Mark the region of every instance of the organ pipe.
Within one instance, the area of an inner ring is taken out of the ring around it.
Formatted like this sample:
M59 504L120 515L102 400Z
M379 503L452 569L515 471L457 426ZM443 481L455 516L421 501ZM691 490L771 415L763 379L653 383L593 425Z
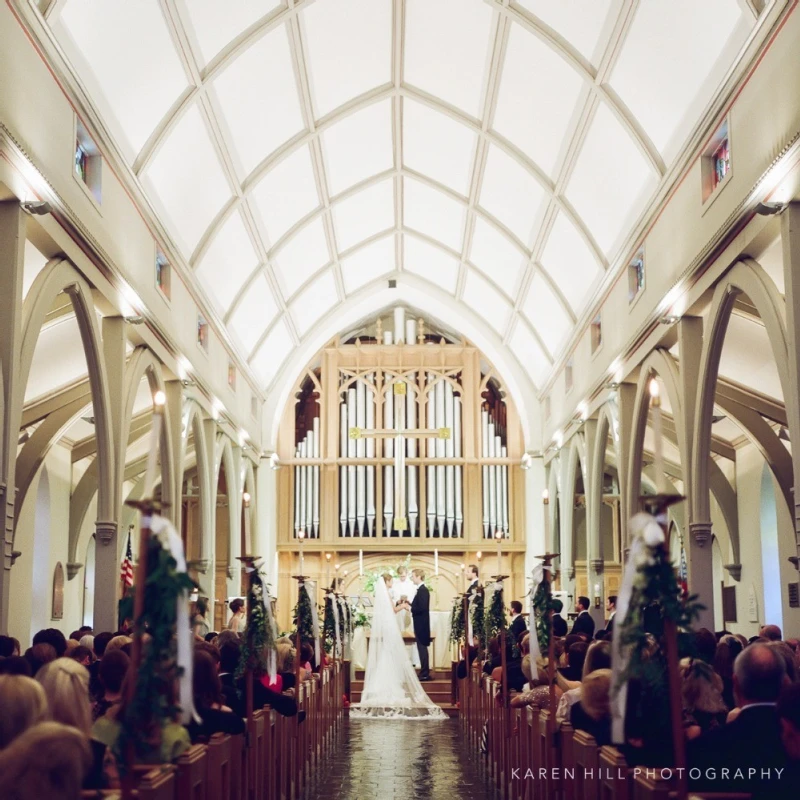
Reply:
M463 520L462 489L462 466L457 464L454 468L455 502L455 536L461 537ZM456 395L454 410L453 441L453 446L454 458L460 459L462 454L461 447L462 405L461 398Z
M340 536L347 536L348 514L348 466L340 466ZM342 402L340 408L340 453L346 457L348 450L349 433L348 428L348 408L346 402Z
M356 467L353 465L348 465L348 523L350 536L354 536L356 532L357 485L356 480ZM349 388L347 392L348 420L348 428L352 428L357 427L357 413L356 392L356 388ZM348 446L347 453L349 459L356 459L356 441L348 437Z
M360 463L356 468L356 515L358 535L365 536L366 514L366 466ZM366 387L364 381L359 379L355 384L356 402L356 426L363 430L366 426ZM366 454L366 438L362 437L356 440L356 458L363 460Z
M443 380L444 388L444 426L450 430L451 436L443 442L445 451L445 457L451 460L454 456L453 432L454 426L454 411L455 401L452 382ZM453 465L445 465L445 472L446 524L447 535L453 537L455 524L455 471Z
M436 467L432 465L427 465L427 528L428 536L433 536L436 518ZM427 377L428 388L426 406L426 428L431 429L436 428L435 399L434 394L435 390L433 386L434 376L428 372ZM427 438L427 457L431 459L436 457L436 438Z
M384 536L391 536L393 532L394 500L394 467L387 464L384 468L384 482L383 491L384 507L383 511L384 517ZM392 385L388 381L384 398L384 429L394 429L394 397ZM384 458L394 458L394 441L388 437L384 442Z
M446 514L446 498L445 469L444 465L436 465L436 520L440 538L444 535ZM444 427L445 411L445 380L440 377L435 385L435 428ZM436 438L436 459L441 459L445 457L445 441L440 438Z
M419 510L418 505L417 479L418 469L413 465L406 465L407 481L406 481L408 500L407 506L410 536L415 537ZM417 401L413 386L416 381L416 373L412 373L409 377L406 399L406 422L409 429L417 429ZM417 452L417 440L413 438L407 438L407 456L415 459ZM406 324L407 333L410 328L413 336L414 320L408 320ZM413 338L408 343L413 344Z
M375 466L366 466L366 506L367 536L373 536L376 515L375 502ZM373 390L374 384L374 374L368 374L367 379L369 386L366 396L365 428L374 430L375 424L375 395ZM375 438L366 438L366 458L375 459Z

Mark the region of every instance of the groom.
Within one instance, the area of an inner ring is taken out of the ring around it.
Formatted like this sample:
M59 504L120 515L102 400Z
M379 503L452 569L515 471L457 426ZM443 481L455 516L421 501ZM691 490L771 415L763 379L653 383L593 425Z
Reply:
M424 572L419 568L412 570L411 579L417 588L416 593L410 606L415 637L420 660L420 670L419 677L420 681L430 681L429 660L428 648L431 642L429 605L430 601L429 591L424 584Z

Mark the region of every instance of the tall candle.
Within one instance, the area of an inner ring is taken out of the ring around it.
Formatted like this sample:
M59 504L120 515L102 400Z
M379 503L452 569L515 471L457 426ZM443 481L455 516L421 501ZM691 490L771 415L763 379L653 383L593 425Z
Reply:
M250 524L250 503L251 497L248 492L243 492L244 518L245 550L245 555L252 555L251 529Z
M155 393L153 400L154 407L150 441L150 446L146 468L144 487L144 497L147 501L152 499L154 490L157 456L159 450L164 408L166 397L164 392L160 390Z
M363 550L359 550L359 576L363 576Z
M438 549L434 551L434 574L438 576L439 574L439 558Z
M465 593L466 591L466 581L465 564L461 563L460 567L462 579L462 588Z
M495 532L495 536L497 543L497 570L496 574L499 576L501 573L502 541L502 532L499 530Z
M299 544L299 567L300 569L299 574L304 576L304 565L303 546L303 542L305 537L305 533L302 529L297 533Z

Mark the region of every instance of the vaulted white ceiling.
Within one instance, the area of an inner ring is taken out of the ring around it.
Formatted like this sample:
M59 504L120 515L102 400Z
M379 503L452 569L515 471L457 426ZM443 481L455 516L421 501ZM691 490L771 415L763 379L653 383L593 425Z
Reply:
M354 297L384 290L386 277L428 281L445 293L460 318L467 314L515 358L534 385L542 385L603 274L621 258L633 227L730 67L756 20L743 0L286 0L66 0L48 20L70 61L203 291L265 388L322 326L337 331L337 310Z

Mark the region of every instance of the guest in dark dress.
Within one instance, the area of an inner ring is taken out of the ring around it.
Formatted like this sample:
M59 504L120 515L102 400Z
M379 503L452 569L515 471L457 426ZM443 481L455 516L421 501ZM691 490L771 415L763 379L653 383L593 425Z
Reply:
M244 733L245 727L243 719L223 703L222 687L215 663L210 655L202 650L194 649L193 689L195 708L202 721L200 723L192 722L187 726L192 742L207 741L214 733L224 733L234 735Z
M611 744L611 721L609 696L611 684L611 669L598 669L587 675L583 680L581 687L581 699L570 708L570 722L574 729L585 731L593 736L599 746Z

